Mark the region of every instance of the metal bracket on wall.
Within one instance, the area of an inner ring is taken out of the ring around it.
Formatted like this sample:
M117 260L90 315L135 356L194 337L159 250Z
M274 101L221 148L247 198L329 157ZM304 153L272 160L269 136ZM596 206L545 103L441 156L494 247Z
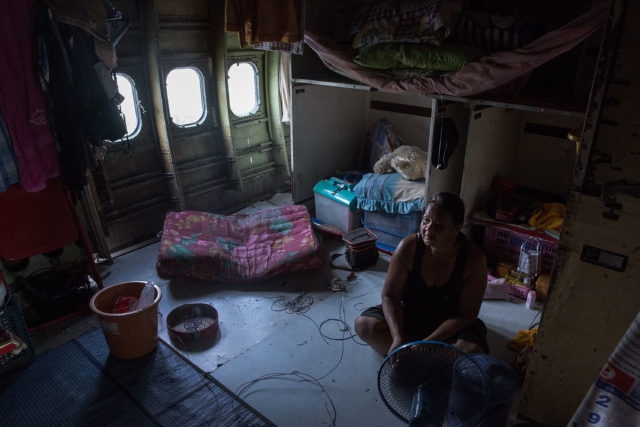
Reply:
M619 220L619 215L614 211L623 209L623 205L617 200L616 193L626 193L635 197L640 197L640 184L618 184L614 185L602 185L601 198L604 202L604 206L610 210L602 212L602 216L607 219L614 220Z
M614 212L617 208L618 210L622 209L622 204L616 201L616 196L612 192L608 194L603 194L603 198L605 203L605 207L609 208L609 210L602 213L602 215L605 219L614 220L619 220L619 215Z

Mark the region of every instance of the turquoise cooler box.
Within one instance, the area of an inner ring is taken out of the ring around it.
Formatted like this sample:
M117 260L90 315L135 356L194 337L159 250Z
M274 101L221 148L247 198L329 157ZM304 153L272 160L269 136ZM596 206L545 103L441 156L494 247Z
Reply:
M318 182L313 188L315 199L315 217L323 223L330 225L345 233L358 228L362 227L360 212L357 208L357 201L356 195L353 190L354 185L336 178L330 178Z

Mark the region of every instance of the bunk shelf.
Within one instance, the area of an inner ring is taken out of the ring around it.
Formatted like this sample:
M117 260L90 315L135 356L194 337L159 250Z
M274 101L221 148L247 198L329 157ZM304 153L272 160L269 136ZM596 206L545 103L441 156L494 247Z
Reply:
M327 86L347 88L369 91L377 90L372 87L337 74L330 74L320 74L308 75L292 78L292 81L295 86L308 84L313 85Z
M510 99L497 97L490 99L470 97L460 97L448 95L436 94L423 95L441 100L463 103L473 106L489 106L526 111L576 117L583 117L586 110L587 100L553 95L545 96L539 91L530 90L531 94L524 92L516 98ZM313 85L339 87L370 91L379 91L371 86L353 80L330 71L326 73L304 75L292 78L294 86L309 84Z
M467 98L444 95L432 95L441 100L460 102L470 104L473 106L478 105L491 106L526 111L542 113L547 113L582 118L585 113L587 104L586 100L575 99L561 96L547 97L524 94L512 99L503 99L499 98L489 99Z

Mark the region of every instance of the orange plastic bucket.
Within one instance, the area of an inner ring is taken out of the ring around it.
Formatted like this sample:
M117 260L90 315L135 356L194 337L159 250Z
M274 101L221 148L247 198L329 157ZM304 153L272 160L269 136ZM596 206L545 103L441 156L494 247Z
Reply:
M144 356L156 348L158 340L158 305L162 295L159 287L155 284L155 297L152 304L142 309L126 313L111 313L117 298L125 296L139 297L142 290L148 282L136 281L117 284L105 288L94 294L90 301L90 308L98 317L111 354L122 359L132 359Z

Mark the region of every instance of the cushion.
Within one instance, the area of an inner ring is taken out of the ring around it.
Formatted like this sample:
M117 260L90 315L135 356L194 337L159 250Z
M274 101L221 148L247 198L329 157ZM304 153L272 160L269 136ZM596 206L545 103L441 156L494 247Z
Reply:
M379 159L374 166L374 173L383 174L391 172L398 172L406 180L414 180L426 178L427 153L418 147L409 145L405 145L395 149L392 153L386 155Z
M165 219L156 268L159 276L163 278L181 277L232 282L244 282L299 271L318 268L324 265L324 252L312 229L310 217L307 208L301 205L293 205L279 208L267 209L251 214L236 214L227 216L198 211L169 212Z
M460 1L452 0L403 0L399 2L388 0L364 7L357 15L352 27L353 38L352 46L356 49L385 42L396 42L429 43L438 45L452 33L462 8Z
M456 71L468 62L483 56L484 50L458 42L446 41L440 47L427 44L405 43L381 43L365 48L358 53L354 60L358 64L370 68L383 70L392 69L423 69L441 71Z
M353 188L357 196L357 207L362 210L388 213L393 214L406 214L417 211L421 211L424 206L425 183L423 179L414 181L406 180L398 173L386 174L380 174L370 173L363 176L360 182Z

